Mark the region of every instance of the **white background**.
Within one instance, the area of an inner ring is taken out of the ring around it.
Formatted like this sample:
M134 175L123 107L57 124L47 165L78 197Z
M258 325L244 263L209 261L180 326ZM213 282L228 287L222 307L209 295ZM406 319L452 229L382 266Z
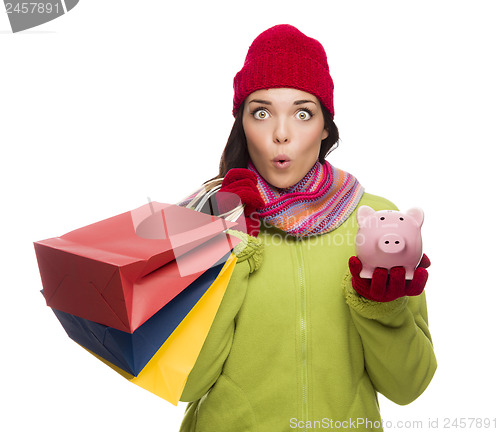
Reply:
M174 202L217 173L218 161L232 124L232 78L241 67L248 47L259 33L275 24L289 23L322 42L327 52L335 87L335 118L343 142L329 158L331 164L355 174L367 191L388 198L404 210L416 205L425 209L424 249L433 262L427 288L429 319L439 366L434 379L424 394L411 405L399 407L381 396L381 412L386 421L423 421L438 418L440 431L447 417L496 417L499 429L498 314L498 159L500 106L499 5L497 1L277 1L255 2L128 0L83 0L67 15L31 30L12 35L6 14L0 14L0 95L2 286L1 406L0 429L8 431L44 430L61 431L177 431L185 405L174 406L121 378L70 340L40 295L41 286L32 242L57 235L153 201Z

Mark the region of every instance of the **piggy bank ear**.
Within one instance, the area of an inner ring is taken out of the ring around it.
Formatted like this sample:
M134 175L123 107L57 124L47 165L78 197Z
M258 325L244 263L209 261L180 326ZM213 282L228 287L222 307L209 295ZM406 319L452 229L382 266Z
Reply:
M417 207L409 209L406 213L406 214L414 219L417 223L419 227L421 227L423 223L424 219L424 214L422 209Z
M367 221L375 212L375 210L368 206L364 205L363 205L358 208L356 216L359 227L363 227L365 226Z

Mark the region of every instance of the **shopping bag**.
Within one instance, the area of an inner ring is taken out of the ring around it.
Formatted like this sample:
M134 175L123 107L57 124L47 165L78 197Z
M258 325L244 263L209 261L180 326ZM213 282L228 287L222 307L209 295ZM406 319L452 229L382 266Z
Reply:
M223 258L221 263L209 269L132 333L125 332L54 309L53 311L70 338L87 349L100 356L129 374L137 376L140 372L218 277L229 254Z
M60 237L39 241L34 244L47 305L57 310L124 331L131 333L141 325L233 248L238 240L224 232L235 224L219 217L203 214L190 209L174 205L153 202L140 208L73 231Z
M214 282L193 308L137 376L129 374L98 355L89 350L88 351L131 382L176 405L180 400L187 378L193 367L204 343L230 280L237 258L232 253Z

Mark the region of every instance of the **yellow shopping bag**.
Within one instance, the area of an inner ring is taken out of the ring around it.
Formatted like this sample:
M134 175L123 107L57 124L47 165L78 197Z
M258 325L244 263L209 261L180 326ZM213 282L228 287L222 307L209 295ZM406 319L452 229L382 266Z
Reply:
M204 343L223 297L237 260L234 254L231 254L215 280L205 293L171 335L136 377L127 373L91 351L87 350L131 382L149 391L175 405L178 403L184 388L187 378L193 367Z

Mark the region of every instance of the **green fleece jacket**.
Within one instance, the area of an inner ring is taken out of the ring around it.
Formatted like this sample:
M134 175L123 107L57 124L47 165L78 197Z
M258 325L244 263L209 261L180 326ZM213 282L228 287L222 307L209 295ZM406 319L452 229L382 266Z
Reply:
M335 430L355 430L381 431L377 391L398 404L408 404L423 392L431 380L437 366L428 326L425 293L415 297L405 297L386 303L378 303L359 296L352 288L348 260L355 254L354 241L358 227L354 211L343 224L332 232L320 236L296 239L275 228L262 227L257 239L249 238L244 248L236 251L238 260L229 285L199 357L187 381L181 400L189 402L180 432L271 432L318 429ZM377 210L397 208L387 200L365 193L358 205L368 205Z

